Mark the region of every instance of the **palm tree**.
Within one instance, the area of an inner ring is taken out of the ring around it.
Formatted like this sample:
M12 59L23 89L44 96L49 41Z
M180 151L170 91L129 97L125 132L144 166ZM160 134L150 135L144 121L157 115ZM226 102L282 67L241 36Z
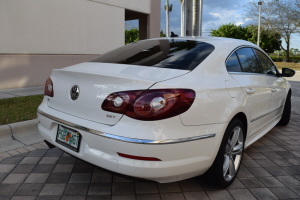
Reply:
M164 7L166 11L166 36L168 37L170 36L170 32L169 27L170 27L169 20L169 12L173 11L172 10L172 5L173 4L169 5L169 0L166 0L166 5Z

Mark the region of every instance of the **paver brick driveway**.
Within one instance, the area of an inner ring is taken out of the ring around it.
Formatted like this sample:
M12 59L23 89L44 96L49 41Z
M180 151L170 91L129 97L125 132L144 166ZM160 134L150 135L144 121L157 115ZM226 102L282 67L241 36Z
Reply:
M261 139L246 150L240 171L236 180L230 187L224 190L216 189L202 183L199 177L178 182L163 184L133 180L113 175L101 169L77 159L65 153L58 149L44 149L36 150L11 157L5 159L0 162L0 200L9 199L15 200L50 199L50 200L61 199L65 200L70 199L78 200L85 199L120 199L124 200L139 199L168 199L172 200L191 199L289 199L300 199L300 114L293 111L290 124L285 127L275 127Z

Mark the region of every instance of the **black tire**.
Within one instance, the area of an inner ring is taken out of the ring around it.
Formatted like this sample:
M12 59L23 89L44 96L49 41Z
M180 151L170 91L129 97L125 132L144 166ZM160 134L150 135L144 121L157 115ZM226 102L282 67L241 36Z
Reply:
M202 177L206 183L221 188L229 187L232 183L236 177L240 167L244 151L245 131L243 124L239 119L233 119L229 124L226 130L221 143L220 148L213 164L210 168ZM237 135L237 131L239 131L238 136L235 141L233 138L233 135ZM233 146L237 148L234 148L239 151L233 151ZM228 145L232 143L236 143L230 146Z
M282 114L281 119L278 123L277 125L284 126L288 125L290 120L291 112L291 93L289 92L287 96L286 101L284 107L283 113Z

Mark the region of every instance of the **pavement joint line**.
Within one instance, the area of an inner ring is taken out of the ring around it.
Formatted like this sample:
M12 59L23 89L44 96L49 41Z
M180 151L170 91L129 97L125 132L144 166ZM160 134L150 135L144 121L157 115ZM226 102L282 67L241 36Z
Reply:
M32 145L33 148L27 146L31 146L32 144L39 143L43 141L41 137L37 137L36 138L38 121L35 119L36 120L31 120L13 123L11 124L2 125L1 127L3 127L4 134L0 134L0 142L3 135L4 142L1 144L0 151L0 155L5 152L7 153L7 152L15 149L24 147L26 149L30 150L34 148L35 149L40 149L33 146Z
M6 125L10 128L10 132L13 139L15 140L15 137L14 137L12 129L10 125L8 124Z
M7 124L7 127L8 125L11 131L12 138L17 141L26 146L26 144L25 144L21 141L15 138L15 135L14 137L12 126L11 128L10 124Z

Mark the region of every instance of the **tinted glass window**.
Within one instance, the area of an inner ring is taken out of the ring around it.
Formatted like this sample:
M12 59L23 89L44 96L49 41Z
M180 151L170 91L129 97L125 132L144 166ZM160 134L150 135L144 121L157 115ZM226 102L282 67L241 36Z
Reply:
M236 52L240 61L240 62L242 69L243 72L254 73L263 73L263 71L258 64L256 56L253 51L252 48L240 48L242 49L238 49Z
M256 49L254 49L255 52L258 58L258 60L263 70L263 73L272 75L276 75L277 74L276 67L274 65L266 55L260 51Z
M237 57L236 54L237 53L233 53L228 59L226 63L227 71L232 72L241 72L241 68Z
M159 40L146 40L133 43L124 46L102 55L99 57L91 61L92 62L112 63L123 64L138 65L165 68L179 69L186 70L192 70L196 67L214 50L214 46L210 44L198 41L187 40L173 39L172 40L166 39Z

